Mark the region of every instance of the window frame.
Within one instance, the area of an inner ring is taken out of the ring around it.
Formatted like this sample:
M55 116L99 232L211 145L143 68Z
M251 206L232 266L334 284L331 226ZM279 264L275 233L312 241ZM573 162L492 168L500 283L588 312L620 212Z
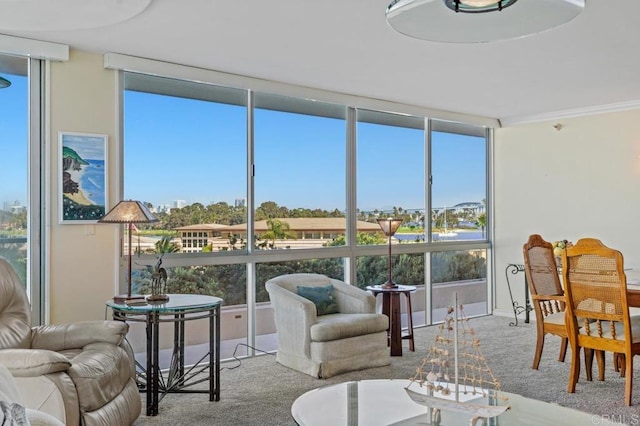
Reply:
M253 228L255 207L254 139L253 116L256 92L252 89L239 89L244 86L228 88L232 90L245 90L247 113L247 190L246 194L248 247L244 250L202 253L165 254L163 261L167 267L177 266L245 264L247 268L246 298L248 315L248 344L255 344L256 266L262 263L315 259L343 258L344 264L344 282L356 283L356 258L363 256L386 256L387 245L363 246L355 245L357 210L355 198L356 190L357 136L355 130L359 109L357 105L345 104L347 128L345 137L346 141L346 245L342 246L288 250L253 250ZM407 117L406 113L400 111L396 113L401 122L421 119L425 135L425 211L431 211L431 173L430 156L432 131L447 132L484 137L486 150L486 192L487 232L485 240L462 241L433 241L429 239L422 242L394 246L394 254L422 254L425 258L425 298L431 293L430 272L430 256L431 252L483 249L487 249L487 313L491 313L493 304L489 303L493 288L491 256L492 243L490 190L492 133L489 129L473 124L446 121L425 116ZM389 113L372 105L365 108L376 113ZM202 86L228 87L222 83L206 82ZM176 76L167 77L147 76L153 78L169 79L160 81L181 80ZM134 74L138 80L148 77L136 72L122 72L128 75ZM295 98L296 87L290 87L286 95ZM431 221L425 221L426 232L431 236ZM122 159L126 154L122 145L119 151ZM427 325L432 315L426 311ZM306 100L302 90L299 97ZM180 93L173 90L168 90L174 95ZM129 90L124 83L122 90ZM428 311L431 304L425 302ZM123 145L125 136L120 140ZM200 91L200 99L204 96Z

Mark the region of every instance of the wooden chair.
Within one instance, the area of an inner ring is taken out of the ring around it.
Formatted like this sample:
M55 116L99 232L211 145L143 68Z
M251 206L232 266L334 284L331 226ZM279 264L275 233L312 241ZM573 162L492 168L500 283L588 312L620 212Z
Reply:
M572 363L568 386L568 393L574 393L578 379L580 366L578 354L581 348L599 351L607 351L623 354L625 361L625 405L631 405L632 399L633 367L633 356L640 353L640 317L634 316L632 322L629 312L627 300L626 277L623 268L623 255L618 251L607 247L598 239L586 238L580 240L572 247L566 249L562 256L563 277L567 304L567 322L569 339L572 349ZM599 367L603 367L604 359L598 358Z
M556 263L554 258L552 244L546 241L538 234L529 235L528 241L523 245L523 250L525 273L536 317L537 339L532 368L538 369L544 345L545 337L548 333L561 337L561 347L559 357L559 362L564 362L566 354L568 338L567 329L565 323L565 296L560 281Z

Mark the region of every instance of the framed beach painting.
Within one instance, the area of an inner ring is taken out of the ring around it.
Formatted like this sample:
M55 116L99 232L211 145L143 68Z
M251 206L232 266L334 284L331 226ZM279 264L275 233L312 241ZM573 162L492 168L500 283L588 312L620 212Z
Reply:
M66 224L96 223L106 212L107 202L107 147L108 139L107 135L69 132L59 132L59 192L58 196L59 214L59 222Z

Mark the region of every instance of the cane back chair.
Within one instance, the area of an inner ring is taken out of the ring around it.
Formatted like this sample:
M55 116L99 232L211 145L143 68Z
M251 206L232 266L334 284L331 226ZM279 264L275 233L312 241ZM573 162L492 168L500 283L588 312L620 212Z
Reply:
M630 316L627 300L626 278L623 267L623 256L619 251L606 247L600 240L585 237L563 252L562 259L563 276L567 301L567 321L570 343L572 347L572 362L567 392L574 393L580 369L578 353L581 348L624 354L625 390L624 401L626 405L631 405L632 399L633 369L633 356L640 353L640 317Z
M523 251L525 274L530 292L536 318L537 338L532 368L538 369L544 345L546 335L551 334L561 338L561 346L559 356L559 361L564 362L566 354L568 338L565 322L565 296L561 284L553 252L552 244L546 241L538 234L529 235L528 241L523 245Z

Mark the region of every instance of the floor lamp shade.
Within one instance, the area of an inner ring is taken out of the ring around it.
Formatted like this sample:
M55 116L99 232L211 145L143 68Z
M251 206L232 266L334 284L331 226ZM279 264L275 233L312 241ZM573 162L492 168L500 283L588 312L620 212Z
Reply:
M128 228L128 255L127 294L114 296L115 303L124 303L128 300L137 299L144 299L143 295L132 295L132 247L131 238L134 223L148 223L157 222L158 220L151 212L146 205L139 201L127 200L123 200L111 209L105 216L98 220L99 223L110 223L127 224Z
M398 286L392 281L392 273L391 250L391 238L396 232L402 223L404 219L396 218L381 218L376 220L377 221L383 232L388 238L388 277L387 281L381 286L384 288L394 288Z

